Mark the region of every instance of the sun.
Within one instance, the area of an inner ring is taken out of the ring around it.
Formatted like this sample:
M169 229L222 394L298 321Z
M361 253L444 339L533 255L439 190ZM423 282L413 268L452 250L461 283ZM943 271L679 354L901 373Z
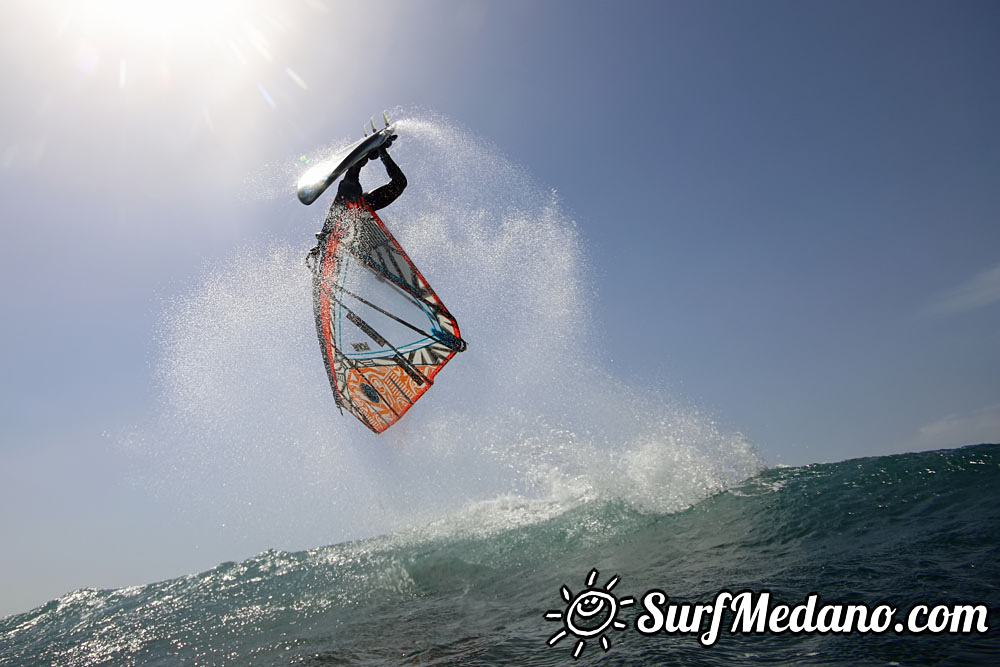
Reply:
M290 3L283 0L49 0L43 3L26 3L21 13L25 21L39 26L36 50L40 66L50 71L46 78L49 95L84 97L109 109L125 109L134 117L157 113L168 107L177 110L169 118L210 132L247 123L246 116L258 107L265 113L277 108L292 109L309 93L309 85L298 69L313 62L302 45L304 32L319 21L332 20L323 10L323 3Z
M604 633L607 629L623 630L628 626L616 618L620 607L632 605L636 601L631 597L618 599L610 592L620 580L617 575L611 578L603 588L594 587L600 572L593 568L586 579L586 588L575 597L566 585L561 587L560 593L567 606L565 611L556 610L545 613L545 619L563 621L563 627L548 640L549 646L554 645L571 633L578 638L573 650L573 659L579 658L585 648L587 639L597 637L604 652L610 649L610 641Z
M305 84L292 67L296 30L309 21L309 9L276 0L52 0L37 11L63 43L75 50L78 69L91 77L114 78L122 89L151 82L155 84L212 78L213 83L197 86L202 90L217 89L238 78L262 79L269 70L279 72L282 76L303 89Z
M156 39L186 39L208 35L246 16L248 3L240 0L79 0L65 3L66 16L75 21L88 33L112 38L141 40Z

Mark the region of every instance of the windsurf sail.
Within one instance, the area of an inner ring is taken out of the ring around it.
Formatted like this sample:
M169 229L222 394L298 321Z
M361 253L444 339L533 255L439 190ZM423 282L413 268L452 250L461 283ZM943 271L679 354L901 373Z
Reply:
M431 386L436 375L455 354L467 348L455 319L374 211L361 201L334 207L321 235L312 265L314 309L317 331L326 368L337 406L351 413L374 432L380 433L396 422Z

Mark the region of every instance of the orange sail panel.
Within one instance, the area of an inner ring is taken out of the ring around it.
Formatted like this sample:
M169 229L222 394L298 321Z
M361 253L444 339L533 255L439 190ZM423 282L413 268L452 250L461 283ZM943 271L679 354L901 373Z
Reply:
M334 207L319 238L318 259L313 268L313 293L317 332L326 368L337 405L354 416L378 434L396 422L432 386L434 377L456 353L465 349L458 324L396 240L371 208L360 202Z

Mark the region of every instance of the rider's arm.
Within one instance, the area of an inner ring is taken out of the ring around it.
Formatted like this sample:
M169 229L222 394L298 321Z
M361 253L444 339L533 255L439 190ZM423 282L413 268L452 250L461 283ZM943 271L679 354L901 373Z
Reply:
M381 159L391 180L388 184L384 185L365 195L365 202L374 210L378 210L392 203L403 191L407 184L406 177L384 148L380 153Z

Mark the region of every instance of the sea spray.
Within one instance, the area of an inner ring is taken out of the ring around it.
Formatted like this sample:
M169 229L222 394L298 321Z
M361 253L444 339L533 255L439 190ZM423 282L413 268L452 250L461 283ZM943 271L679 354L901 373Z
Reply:
M719 428L708 416L648 388L628 386L605 361L605 332L591 317L595 289L579 234L553 194L535 184L523 170L447 120L424 116L398 118L394 157L408 175L409 188L384 214L387 224L457 318L470 347L443 370L429 394L394 427L378 437L336 410L320 357L311 310L309 274L302 259L322 221L324 200L303 212L302 240L296 244L279 242L242 248L209 272L199 286L168 304L162 319L158 376L162 395L160 415L129 441L145 481L176 502L235 530L256 533L279 547L301 547L401 530L453 515L466 506L507 526L512 513L525 522L593 500L619 500L642 511L674 512L759 472L762 463L747 439ZM366 190L384 182L378 163L361 173Z

